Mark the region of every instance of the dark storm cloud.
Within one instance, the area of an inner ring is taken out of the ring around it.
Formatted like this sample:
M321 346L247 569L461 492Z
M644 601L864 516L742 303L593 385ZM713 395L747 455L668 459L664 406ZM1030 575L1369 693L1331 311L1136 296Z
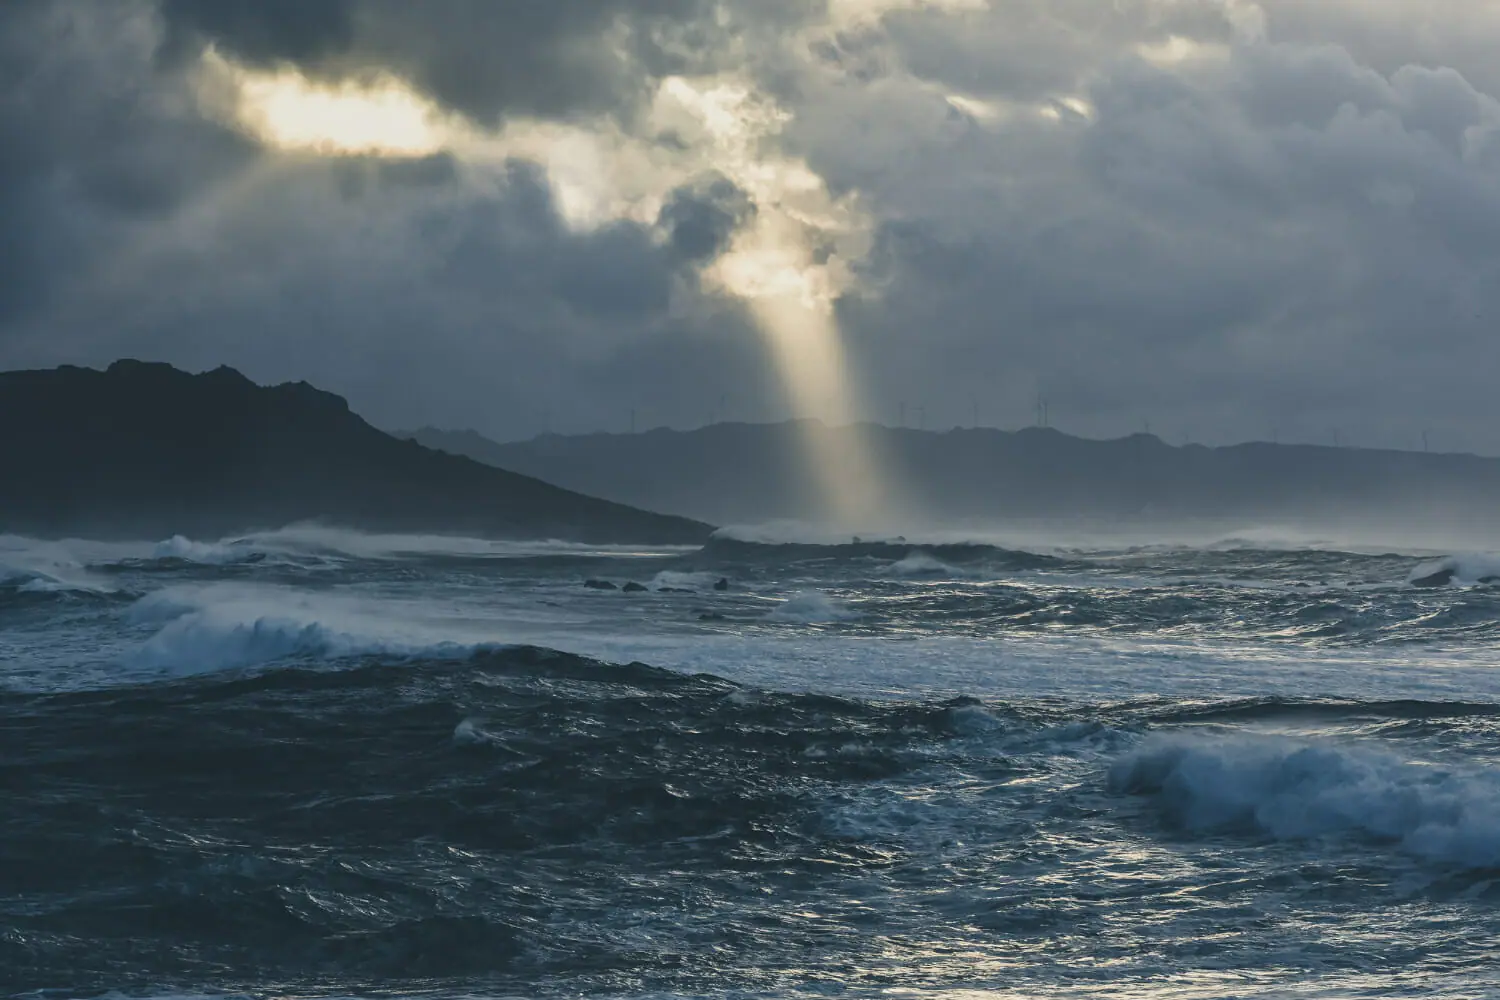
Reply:
M469 112L570 106L581 113L620 100L598 78L573 94L566 64L533 75L510 65L530 91L511 89L504 79L460 81L455 73L465 44L475 73L506 47L587 51L604 45L600 27L630 5L530 5L509 21L491 4L428 4L429 38L406 4L252 4L167 2L158 11L150 4L37 3L0 9L0 50L11 87L0 111L0 207L0 221L25 238L6 240L0 253L0 355L8 365L99 361L132 353L206 366L228 361L264 378L313 377L399 424L450 418L533 430L619 419L618 385L599 398L579 389L590 378L648 374L633 357L661 357L662 344L708 368L740 354L750 332L734 309L716 315L717 341L696 336L691 316L669 315L673 286L687 277L681 240L724 240L722 213L742 213L734 188L706 181L674 202L675 235L626 221L575 234L564 225L539 167L513 161L500 184L475 187L451 154L390 161L368 156L281 162L197 111L190 54L210 43L251 65L415 67L418 80ZM673 412L707 413L726 387L702 378L689 392L669 385L641 393L664 421ZM644 3L647 20L667 18L690 4ZM383 43L403 50L381 61L369 54ZM454 37L488 31L483 44ZM635 67L635 89L652 70ZM775 396L764 384L752 395Z
M1444 426L1447 444L1493 450L1499 443L1482 411L1500 353L1493 325L1500 316L1500 177L1492 164L1498 114L1494 99L1452 66L1400 64L1381 72L1355 53L1400 42L1368 37L1347 48L1327 36L1291 37L1276 11L1242 5L1212 31L1195 32L1193 4L1162 4L1153 19L1129 16L1151 5L1115 4L1113 15L1054 3L1005 5L955 17L963 26L945 35L932 12L904 15L873 43L885 69L867 85L881 97L845 102L836 114L803 116L793 138L825 177L859 188L886 223L869 266L884 287L879 299L845 301L843 311L880 417L893 417L898 400L930 403L932 422L967 422L974 399L993 421L1024 423L1040 395L1050 399L1053 422L1092 434L1154 428L1213 442L1271 435L1325 441L1342 425L1342 441L1411 446L1430 423ZM934 94L896 102L897 82L919 64L924 78L994 106L993 118L956 117ZM975 54L1029 45L1037 51L988 75ZM907 140L900 148L868 125L882 116ZM1064 22L1058 31L1027 29L1039 11ZM1060 98L1086 103L1087 116L1056 114ZM1226 5L1198 5L1220 17Z
M261 378L309 378L350 394L355 405L386 424L446 423L506 434L623 425L634 408L644 422L705 420L725 395L744 417L785 415L742 304L706 289L695 273L765 211L778 211L693 158L692 138L649 135L645 109L664 75L727 73L776 99L793 118L760 152L801 156L835 193L856 195L875 243L839 313L875 417L926 407L927 425L981 419L1013 426L1028 421L1039 394L1064 428L1103 434L1152 429L1209 440L1280 436L1410 445L1430 425L1446 445L1500 450L1489 407L1500 347L1500 143L1500 18L1476 4L1281 0L1023 0L989 3L828 4L811 0L556 0L552 3L232 0L40 0L0 6L0 225L17 237L0 242L0 365L102 362L132 352L206 368L228 361ZM276 155L203 116L192 77L207 44L243 66L292 66L329 80L392 72L482 128L543 118L647 144L671 168L649 209L568 225L544 166L474 163L454 151L414 160Z
M626 113L645 97L648 81L674 74L711 72L724 64L730 42L745 26L720 23L718 0L553 0L513 3L490 0L268 0L164 0L162 9L173 51L190 53L210 42L243 61L261 65L293 63L312 73L339 75L374 69L396 72L448 107L487 124L509 114L564 116L601 112ZM753 12L753 23L795 24L817 7L799 0L757 0L742 7Z
M645 227L618 224L579 234L566 229L538 168L512 163L496 191L455 184L412 184L376 161L302 162L259 179L217 233L134 260L126 281L94 291L69 340L81 359L99 359L122 353L167 358L197 369L228 363L261 380L305 379L350 395L357 406L387 426L481 424L496 433L626 427L631 408L644 424L710 416L722 395L734 395L747 415L775 416L759 402L777 397L757 356L757 339L736 309L679 316L670 305L670 291L681 272L676 252Z
M242 138L194 115L181 115L170 106L181 81L152 74L150 26L139 6L26 2L0 6L0 66L5 93L0 102L0 224L6 236L0 243L0 322L43 305L67 277L93 265L129 227L165 218L199 190L243 165L254 153Z
M756 212L753 200L729 179L718 176L703 179L692 185L681 187L673 191L662 208L657 224L667 229L671 246L682 258L692 261L703 261L715 257L725 249L733 235Z
M259 66L272 66L281 62L310 63L348 50L354 44L354 5L343 0L161 0L160 13L166 29L162 55L177 59L194 58L206 43L220 45L242 60Z

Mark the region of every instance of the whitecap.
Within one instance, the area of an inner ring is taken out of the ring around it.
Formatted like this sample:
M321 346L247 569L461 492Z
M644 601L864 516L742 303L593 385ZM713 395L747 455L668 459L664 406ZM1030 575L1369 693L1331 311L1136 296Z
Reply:
M843 602L817 591L803 591L793 595L766 615L768 620L805 624L825 624L852 620L859 617L858 613Z
M958 574L955 569L926 552L921 550L914 550L902 559L892 564L890 569L894 574L904 577L942 576L953 576Z
M459 628L447 623L423 620L413 609L357 598L309 594L282 587L221 585L168 588L143 597L133 605L126 617L135 624L157 626L155 633L124 657L124 666L141 670L183 674L249 667L289 659L333 660L359 656L380 655L405 658L461 658L505 643L493 632Z
M89 572L86 563L68 542L53 542L8 535L0 537L0 586L12 587L24 592L39 593L113 593L118 589L114 584Z
M1156 737L1116 762L1109 771L1108 787L1116 793L1150 796L1170 821L1190 831L1244 830L1286 841L1358 836L1387 843L1418 859L1469 868L1500 868L1500 776L1494 772L1421 764L1370 747L1276 737L1212 737L1175 735Z
M1413 568L1408 578L1409 583L1430 582L1445 582L1463 585L1470 585L1500 579L1500 554L1478 552L1452 555L1440 559L1424 562Z

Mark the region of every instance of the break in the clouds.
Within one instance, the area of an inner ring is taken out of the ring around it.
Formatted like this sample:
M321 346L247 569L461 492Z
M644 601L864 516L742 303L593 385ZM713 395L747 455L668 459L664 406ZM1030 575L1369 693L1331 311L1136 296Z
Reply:
M818 409L816 391L786 387L767 302L793 302L839 334L859 414L932 426L1028 423L1041 396L1056 426L1099 436L1150 428L1172 441L1265 438L1418 446L1500 451L1492 401L1500 351L1500 73L1500 16L1479 4L1277 0L570 0L531 5L460 0L18 0L0 7L0 367L98 362L132 354L203 368L227 362L262 380L305 378L339 391L380 424L472 426L499 437L657 423L692 425L719 416L765 420Z

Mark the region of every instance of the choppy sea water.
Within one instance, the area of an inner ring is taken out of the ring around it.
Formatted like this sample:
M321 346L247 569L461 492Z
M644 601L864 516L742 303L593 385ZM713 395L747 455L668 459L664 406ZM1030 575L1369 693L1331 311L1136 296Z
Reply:
M1480 555L1225 544L1123 548L884 543L784 546L719 540L702 549L651 551L370 536L310 527L226 541L119 544L0 540L0 993L51 996L515 996L1472 997L1500 990L1500 673L1500 560Z

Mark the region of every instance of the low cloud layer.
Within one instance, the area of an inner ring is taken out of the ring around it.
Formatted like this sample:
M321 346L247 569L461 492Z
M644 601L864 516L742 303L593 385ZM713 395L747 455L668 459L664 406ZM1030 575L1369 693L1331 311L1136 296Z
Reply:
M1044 398L1054 426L1099 436L1149 429L1172 441L1271 438L1384 446L1500 451L1491 384L1500 368L1500 68L1500 17L1469 3L1248 0L1018 0L587 0L521 5L462 0L334 0L317 4L238 0L25 0L0 7L0 282L0 367L151 357L199 368L229 363L262 380L305 378L342 393L379 424L471 426L498 437L649 425L783 417L806 403L784 390L755 319L757 295L792 294L836 316L865 415L888 423L1024 425ZM384 108L330 138L319 109Z

